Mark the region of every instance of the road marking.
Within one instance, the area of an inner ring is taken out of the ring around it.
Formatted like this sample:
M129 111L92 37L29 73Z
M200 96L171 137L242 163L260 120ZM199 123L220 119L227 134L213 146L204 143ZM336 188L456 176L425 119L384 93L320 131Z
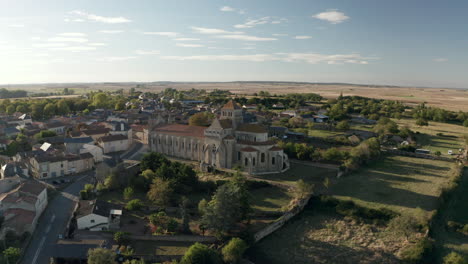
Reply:
M33 259L32 264L36 264L37 260L37 259L39 256L39 254L45 242L46 238L45 236L44 236L41 241L39 245L38 249L35 254Z

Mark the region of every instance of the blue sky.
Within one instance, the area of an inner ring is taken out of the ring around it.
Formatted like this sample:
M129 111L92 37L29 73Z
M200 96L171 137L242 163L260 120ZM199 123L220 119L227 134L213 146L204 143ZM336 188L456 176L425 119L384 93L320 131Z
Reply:
M170 0L86 0L74 1L52 0L20 0L12 1L0 0L0 83L96 82L103 81L225 81L252 80L334 82L468 88L468 26L468 1L400 0L297 0L283 1L261 0Z

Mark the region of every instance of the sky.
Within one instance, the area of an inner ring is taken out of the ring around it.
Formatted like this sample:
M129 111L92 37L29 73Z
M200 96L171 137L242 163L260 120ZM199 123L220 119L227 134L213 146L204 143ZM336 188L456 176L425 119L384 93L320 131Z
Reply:
M217 81L267 81L336 82L456 88L468 88L468 1L464 0L287 0L78 0L74 1L52 0L0 0L0 84L86 82Z

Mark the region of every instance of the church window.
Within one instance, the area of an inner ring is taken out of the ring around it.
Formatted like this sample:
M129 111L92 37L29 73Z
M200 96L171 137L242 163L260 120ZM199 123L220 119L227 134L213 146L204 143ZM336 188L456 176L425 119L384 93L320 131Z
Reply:
M256 161L255 156L252 161L252 165L255 166L256 165Z
M248 166L248 158L245 158L245 162L244 160L245 166Z
M272 165L275 165L275 157L272 157Z
M265 162L265 153L261 153L261 161L262 163Z
M161 144L161 140L162 139L158 138L158 143Z
M241 160L241 152L237 152L237 157L238 161Z
M182 149L184 149L184 142L182 142Z

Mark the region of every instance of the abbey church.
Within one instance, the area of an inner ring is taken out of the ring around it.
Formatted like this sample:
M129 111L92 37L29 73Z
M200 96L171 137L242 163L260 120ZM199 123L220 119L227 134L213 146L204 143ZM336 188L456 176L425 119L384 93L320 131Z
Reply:
M248 123L244 123L243 112L243 108L233 101L230 101L222 107L219 117L215 118L209 127L195 126L176 124L154 124L150 127L149 138L149 144L151 151L159 152L168 156L197 161L199 161L202 168L225 168L230 169L236 166L240 166L246 171L252 174L275 173L286 171L289 167L289 163L287 155L272 141L268 140L268 131L261 125Z

